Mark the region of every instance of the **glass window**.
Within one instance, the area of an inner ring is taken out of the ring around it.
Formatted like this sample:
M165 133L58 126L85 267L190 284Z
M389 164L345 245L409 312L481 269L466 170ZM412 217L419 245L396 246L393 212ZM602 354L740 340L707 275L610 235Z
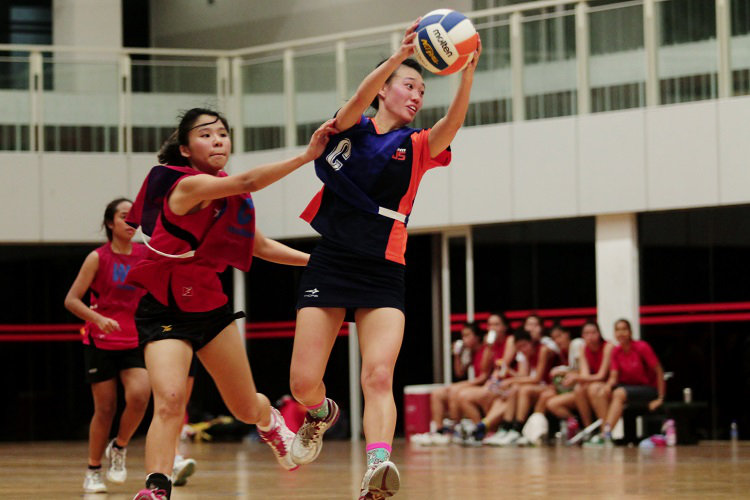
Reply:
M666 0L657 3L657 24L660 34L660 41L658 49L658 70L660 82L660 104L668 104L716 98L717 94L717 63L716 18L715 3L702 0Z
M338 100L336 89L336 61L334 48L327 48L320 51L294 56L294 70L296 109L297 145L305 145L309 143L310 137L320 124L330 118L343 103Z
M643 5L613 6L608 2L603 5L593 4L590 12L589 21L590 59L589 66L591 101L591 112L599 112L641 107L645 105L646 56L644 48L643 17Z
M731 40L730 44L731 58L731 65L733 88L733 95L746 95L750 94L750 0L733 0L729 3L731 10Z
M242 111L244 131L244 141L245 151L251 151L280 148L285 146L285 112L283 62L279 57L253 61L249 61L242 66Z
M526 119L550 118L575 114L577 109L577 71L575 57L575 19L573 7L569 5L535 11L526 11L522 22L524 55L524 91Z

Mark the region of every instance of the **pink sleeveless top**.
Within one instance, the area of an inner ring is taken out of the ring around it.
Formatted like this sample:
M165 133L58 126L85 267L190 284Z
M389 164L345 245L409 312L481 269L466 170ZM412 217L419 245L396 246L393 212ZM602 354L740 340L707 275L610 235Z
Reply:
M138 336L134 322L134 314L140 299L145 293L131 284L125 283L130 271L146 254L146 249L144 245L133 242L131 255L118 254L113 252L109 242L95 250L99 257L99 263L96 275L90 286L90 307L98 313L104 316L115 320L119 323L121 330L105 334L94 323L86 322L83 343L89 346L91 339L97 348L108 350L119 350L132 349L138 347Z

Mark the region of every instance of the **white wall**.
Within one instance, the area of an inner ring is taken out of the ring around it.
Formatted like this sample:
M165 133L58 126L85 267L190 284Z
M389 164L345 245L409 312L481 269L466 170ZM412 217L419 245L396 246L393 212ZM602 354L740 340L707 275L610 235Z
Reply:
M406 2L397 0L297 0L215 0L211 2L204 0L160 0L150 2L151 46L157 47L220 49L233 49L387 25L406 23L431 10L445 7L466 12L471 10L472 4L471 0L410 0Z
M597 215L730 204L750 203L750 142L744 137L746 117L750 115L750 96L720 101L710 101L574 117L461 129L453 144L453 162L450 167L434 169L424 177L410 223L410 229L429 229L472 224ZM0 153L0 242L100 241L98 229L104 204L118 195L135 195L143 177L154 162L154 155ZM255 196L260 227L268 236L280 238L310 236L315 233L297 216L321 186L310 164ZM234 172L294 154L295 150L236 154L230 165Z

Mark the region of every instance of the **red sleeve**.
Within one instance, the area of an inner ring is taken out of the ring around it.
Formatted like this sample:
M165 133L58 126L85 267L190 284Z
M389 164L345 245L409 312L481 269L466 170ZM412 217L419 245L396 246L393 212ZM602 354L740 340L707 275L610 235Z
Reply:
M413 150L415 157L419 159L415 163L419 170L423 172L435 167L446 166L451 162L452 154L449 146L434 158L430 157L429 144L429 135L430 129L423 129L412 135Z
M635 341L634 345L637 351L641 356L642 358L651 369L655 369L659 362L657 357L648 343L644 341Z

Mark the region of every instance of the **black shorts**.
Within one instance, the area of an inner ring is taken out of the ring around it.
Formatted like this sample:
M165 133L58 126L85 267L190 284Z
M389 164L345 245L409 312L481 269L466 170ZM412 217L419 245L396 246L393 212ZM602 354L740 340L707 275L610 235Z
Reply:
M649 402L658 398L658 393L657 389L651 386L643 385L618 385L617 387L625 390L627 396L626 403L627 405L636 406L647 406Z
M120 350L107 350L98 348L92 344L84 345L84 360L87 382L91 384L108 380L115 378L123 370L134 368L145 368L143 352L140 347L134 349Z
M347 309L347 321L353 321L353 312L359 308L377 308L390 307L405 311L405 266L385 259L353 253L349 250L324 239L314 249L301 278L298 292L297 309L306 307L343 308Z
M189 378L190 377L195 377L197 372L197 365L198 361L196 355L194 354L192 358L188 373Z
M164 306L150 294L146 294L141 299L135 314L135 322L139 337L139 344L143 346L150 342L171 338L185 340L190 342L194 351L198 351L213 339L229 325L237 319L245 317L245 312L233 312L228 303L211 311L201 312L185 312L173 306Z

